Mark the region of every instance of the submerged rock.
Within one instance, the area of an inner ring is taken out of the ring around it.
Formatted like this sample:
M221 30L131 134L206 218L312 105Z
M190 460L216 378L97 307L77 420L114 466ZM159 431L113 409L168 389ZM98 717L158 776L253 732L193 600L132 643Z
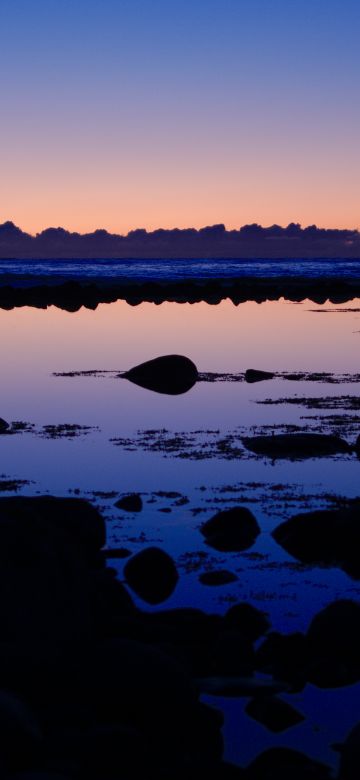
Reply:
M156 358L143 363L126 372L121 376L146 389L165 394L176 395L184 393L190 390L194 385L198 378L198 372L196 366L189 358L178 355L169 355Z
M138 596L148 603L153 604L157 604L166 600L173 592L176 586L178 579L178 575L177 570L172 558L164 551L158 548L153 547L149 547L138 553L128 560L124 569L124 574L127 582Z
M129 494L121 498L115 503L115 507L123 510L129 512L140 512L143 507L142 497L138 494Z
M2 418L0 418L0 434L4 433L10 428L9 423L8 423Z
M245 447L256 454L265 455L274 459L279 458L293 458L324 457L334 455L340 453L349 453L353 450L346 441L335 435L320 434L312 433L293 433L289 434L280 434L249 437L242 438L242 441Z
M237 581L237 576L233 573L229 571L225 570L216 570L202 573L199 577L199 580L202 584L210 586L218 586L228 584Z
M355 502L354 504L344 508L331 510L318 510L311 512L299 514L280 524L272 533L273 538L289 553L302 562L310 564L318 563L328 565L335 565L341 567L351 576L355 578L360 578L360 561L359 557L360 537L360 502Z
M207 544L221 552L240 551L247 549L252 546L260 532L259 526L254 516L250 510L245 507L240 506L225 510L219 512L201 526L201 532L205 536Z
M275 376L275 374L271 372L253 369L248 369L245 373L245 381L248 383L254 383L267 380L273 379Z

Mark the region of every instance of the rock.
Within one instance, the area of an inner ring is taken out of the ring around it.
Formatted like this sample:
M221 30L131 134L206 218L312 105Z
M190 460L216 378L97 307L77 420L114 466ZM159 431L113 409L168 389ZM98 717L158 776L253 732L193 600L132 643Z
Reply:
M281 699L274 697L265 697L261 699L257 698L251 700L245 707L245 712L252 718L263 725L271 731L275 733L279 733L297 725L304 720L304 716L289 704Z
M331 776L331 771L327 766L310 758L299 751L283 747L275 747L264 751L248 766L246 776L250 780L328 780Z
M359 435L356 440L354 447L354 449L359 458L360 456L360 435Z
M325 457L341 453L350 453L352 448L348 445L346 441L335 435L308 433L291 433L285 434L264 435L251 437L246 437L242 439L244 446L253 453L270 457L273 459L280 458L298 458Z
M80 499L59 499L47 496L36 498L0 498L0 591L8 595L0 600L0 622L3 641L30 642L35 637L38 642L49 641L83 640L93 634L96 620L94 600L93 570L101 565L99 550L105 540L104 521L95 508Z
M168 598L173 592L176 586L178 579L178 575L175 564L170 556L164 551L158 548L153 547L149 547L138 553L129 559L124 568L124 575L128 584L135 592L138 596L148 603L153 604L157 604L162 602Z
M25 497L21 496L7 498L0 498L0 534L3 523L12 521L16 522L21 520L29 524L36 523L41 523L49 529L53 527L67 533L72 542L76 541L85 550L92 554L98 551L105 545L106 537L105 521L96 508L86 500L78 498L67 498L48 496Z
M338 780L357 780L360 776L360 722L351 730L343 745L340 746L339 751L341 756Z
M229 571L225 570L216 570L214 571L208 571L203 573L199 576L199 580L202 584L210 586L218 586L228 584L234 582L238 580L237 576L233 573Z
M2 418L0 418L0 434L2 434L6 432L9 428L9 423L8 423Z
M201 532L205 536L207 544L221 552L240 551L245 550L252 546L260 532L259 526L254 516L250 510L244 507L235 507L230 509L219 512L201 526Z
M275 376L275 374L267 371L258 370L254 369L248 369L245 373L245 381L249 383L254 383L267 380L273 379Z
M360 544L360 502L355 502L351 506L339 509L329 510L320 510L296 515L279 525L272 533L275 540L290 554L302 562L308 564L316 563L339 566L356 579L360 577L360 562L358 551Z
M240 630L242 634L254 642L269 630L270 624L264 612L249 604L244 602L236 604L229 608L224 617L226 625L231 628Z
M118 548L108 548L103 551L103 555L105 559L122 559L127 558L131 556L131 551L123 547Z
M139 512L143 509L143 504L141 496L137 494L131 494L125 496L121 498L115 503L115 507L123 510L127 512Z
M354 683L360 680L360 603L349 600L339 600L330 604L313 618L307 633L307 641L310 663L309 680L314 684L320 687L337 687Z
M308 660L308 649L306 636L299 632L288 634L282 634L278 632L271 632L267 636L256 652L256 668L261 671L272 675L279 680L283 680L290 683L293 690L302 690L306 683L307 678Z
M124 373L123 377L142 387L156 392L173 395L181 394L186 392L192 388L198 379L198 372L195 365L189 358L178 355L166 355L150 360L135 367Z
M212 647L210 657L212 669L212 673L217 676L242 677L248 677L253 674L255 666L255 655L252 643L248 638L238 631L225 628L219 635Z
M0 695L0 743L1 759L9 769L17 769L26 768L29 761L36 760L43 738L42 731L36 717L28 705L17 696L10 692L1 690Z

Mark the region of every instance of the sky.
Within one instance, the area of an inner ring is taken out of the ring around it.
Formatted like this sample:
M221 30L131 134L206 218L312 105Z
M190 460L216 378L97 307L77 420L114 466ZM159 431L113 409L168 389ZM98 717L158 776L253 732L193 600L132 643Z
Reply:
M134 228L199 227L220 222L233 229L250 222L285 225L292 221L325 227L360 228L360 0L93 0L0 0L0 223L9 219L33 234L51 225L86 232L100 227L123 234Z

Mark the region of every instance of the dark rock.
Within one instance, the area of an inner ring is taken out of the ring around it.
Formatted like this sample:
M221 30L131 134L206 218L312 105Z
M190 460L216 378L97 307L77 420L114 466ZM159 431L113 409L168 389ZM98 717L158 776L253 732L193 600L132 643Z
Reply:
M178 579L178 575L175 564L170 556L164 551L158 548L153 547L149 547L138 553L129 559L124 568L124 575L129 585L141 599L151 604L157 604L167 599L173 592L176 586Z
M42 731L36 717L28 705L12 693L1 690L0 695L0 745L1 759L9 768L14 769L26 768L30 762L36 759L42 743L43 737Z
M340 600L330 604L313 618L307 633L307 641L310 663L309 680L320 687L336 687L351 684L360 680L360 603L349 600Z
M0 418L0 434L5 433L9 428L9 423L8 423L2 418Z
M210 586L218 586L228 584L237 581L237 576L233 573L229 571L225 570L217 570L213 571L208 571L203 573L199 576L199 580L202 584Z
M219 676L228 676L235 677L252 675L255 667L255 655L252 643L249 639L240 632L235 630L225 629L219 635L212 648L211 652L212 674Z
M312 564L316 563L339 566L356 579L360 577L360 561L358 553L360 542L360 503L356 502L352 506L344 508L331 510L319 510L294 516L280 525L273 531L272 536L285 550L303 563Z
M30 525L34 522L41 522L49 528L52 526L66 532L72 540L78 543L91 554L105 545L106 537L106 531L104 519L95 507L85 499L47 496L26 497L17 496L9 498L0 498L0 534L3 523L7 523L13 519L15 523L21 519Z
M143 509L143 504L141 496L137 494L131 494L120 498L115 504L114 506L127 512L139 512Z
M230 509L219 512L201 526L201 531L210 546L222 552L233 551L241 551L247 549L252 546L260 532L259 526L254 516L250 510L244 507L235 507Z
M354 447L354 449L359 458L360 456L360 435L359 435L356 440Z
M245 447L252 452L259 455L264 455L274 459L279 458L295 458L324 457L334 455L340 453L347 453L351 452L351 447L342 439L338 436L334 435L310 433L294 433L290 434L283 434L265 435L243 438L242 441Z
M357 780L360 776L360 723L358 723L351 731L346 738L344 744L340 746L339 750L341 755L340 764L339 776L338 780Z
M293 689L300 690L304 687L307 679L308 659L308 647L305 635L299 632L285 635L278 632L270 632L256 652L256 668L262 671L273 675L276 679L285 681L291 683Z
M35 636L38 641L65 641L71 636L74 641L89 637L94 632L96 619L94 611L92 574L95 566L99 567L99 548L105 541L104 521L97 511L88 503L79 499L58 499L51 497L27 498L0 498L0 592L8 594L0 602L0 621L3 640L31 642Z
M245 381L249 383L254 383L267 380L273 379L275 376L275 374L267 371L258 370L254 369L248 369L245 373Z
M329 768L323 764L312 759L299 751L283 747L277 747L266 750L262 753L248 766L246 775L249 780L326 780L332 776Z
M249 716L263 725L271 731L275 733L279 733L297 725L304 720L304 716L289 704L281 699L274 697L269 697L265 698L256 698L250 701L245 707L245 711Z
M270 624L264 612L249 604L244 602L236 604L229 608L224 617L226 625L230 628L237 629L254 642L269 630Z
M173 395L181 394L186 392L192 388L198 379L198 372L196 366L189 358L178 355L167 355L150 360L135 367L123 374L125 378L142 387L156 392Z

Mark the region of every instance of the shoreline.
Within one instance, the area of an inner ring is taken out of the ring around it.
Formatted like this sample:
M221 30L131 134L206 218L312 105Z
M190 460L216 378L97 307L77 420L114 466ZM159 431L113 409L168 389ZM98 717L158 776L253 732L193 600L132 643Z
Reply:
M137 305L144 302L159 304L165 302L194 303L205 302L213 306L228 298L236 305L251 300L259 303L282 298L298 303L306 298L319 305L328 301L332 303L345 303L356 297L360 297L360 277L285 277L220 277L208 279L200 278L181 280L148 280L125 277L120 279L96 277L89 281L89 277L79 277L76 281L52 276L38 276L30 275L15 277L10 284L8 275L5 280L0 279L0 309L11 309L26 306L45 308L52 305L71 311L77 310L83 306L92 309L103 303L112 303L123 299L131 305Z

